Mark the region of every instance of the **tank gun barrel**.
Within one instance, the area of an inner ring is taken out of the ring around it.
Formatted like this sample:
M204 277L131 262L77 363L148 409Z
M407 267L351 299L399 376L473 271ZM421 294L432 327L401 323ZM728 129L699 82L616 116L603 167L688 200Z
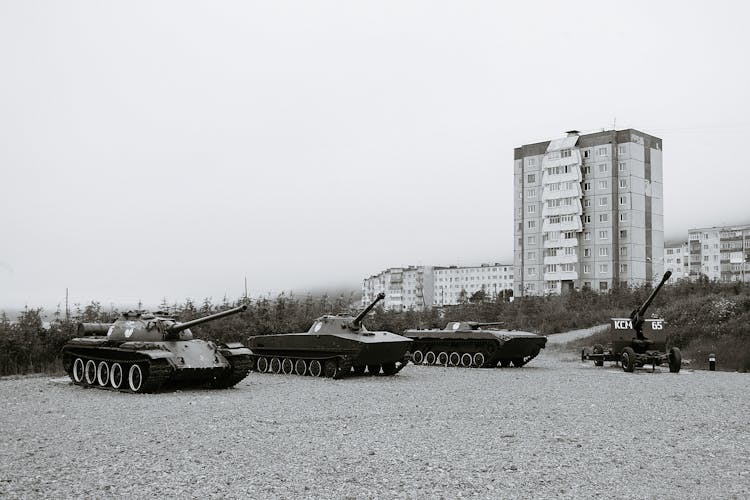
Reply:
M78 324L77 328L78 336L89 336L106 335L112 323L99 323L83 322Z
M172 335L189 328L208 322L245 311L248 305L244 304L243 305L224 311L182 323L174 324L166 329L166 333Z
M355 317L351 324L352 328L358 329L360 326L363 319L375 306L379 301L385 299L385 294L381 291L376 297L374 301L370 304L359 314Z
M630 316L633 328L637 334L637 338L642 339L642 328L644 321L646 311L666 281L670 278L672 274L670 270L666 271L659 284L654 289L644 303L632 312Z

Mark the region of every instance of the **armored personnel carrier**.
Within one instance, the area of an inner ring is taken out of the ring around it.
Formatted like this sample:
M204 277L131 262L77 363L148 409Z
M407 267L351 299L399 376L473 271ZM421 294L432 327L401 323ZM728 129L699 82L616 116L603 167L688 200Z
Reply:
M416 364L474 367L495 367L499 365L503 367L511 366L520 367L526 364L539 354L540 350L546 346L547 338L533 333L499 329L500 323L460 322L450 322L443 330L406 330L403 335L413 340L412 361Z
M362 323L363 319L385 295L381 294L356 317L337 315L326 315L316 319L308 331L303 333L274 334L249 337L247 345L252 352L251 369L263 373L308 375L336 378L352 375L372 374L394 375L408 363L411 340L393 333L382 331L368 331Z
M62 348L63 363L65 370L75 384L88 387L106 388L136 393L157 391L163 384L174 383L189 385L200 385L207 384L215 388L230 388L248 375L251 352L240 343L215 344L209 341L194 339L189 328L244 311L248 306L243 306L182 323L163 313L126 312L112 324L92 323L80 323L78 329L80 337L71 339Z
M680 349L674 346L667 350L663 318L645 318L646 311L662 287L671 275L671 271L667 271L658 285L651 293L645 302L631 312L630 317L620 318L611 318L612 343L607 346L597 344L590 348L584 348L581 353L582 361L593 360L595 366L603 366L604 361L620 361L624 372L632 372L638 367L652 365L652 371L659 365L667 363L671 373L677 373L681 370L682 358ZM645 336L644 331L650 336Z

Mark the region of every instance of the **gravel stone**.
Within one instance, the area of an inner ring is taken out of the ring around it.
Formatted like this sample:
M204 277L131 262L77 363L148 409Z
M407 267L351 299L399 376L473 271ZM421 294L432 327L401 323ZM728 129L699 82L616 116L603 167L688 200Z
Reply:
M604 496L612 498L750 498L750 394L747 374L685 370L671 375L665 367L628 374L613 365L600 368L580 361L578 353L546 350L524 368L484 369L408 366L394 377L362 377L339 380L254 373L230 390L183 390L137 395L77 387L64 378L32 377L0 380L0 498L200 497L205 498L575 498Z

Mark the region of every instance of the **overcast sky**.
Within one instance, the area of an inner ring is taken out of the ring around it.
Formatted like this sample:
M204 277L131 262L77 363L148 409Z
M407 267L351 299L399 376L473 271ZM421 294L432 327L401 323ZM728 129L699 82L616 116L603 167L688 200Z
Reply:
M513 263L513 148L558 137L571 128L585 132L632 127L663 138L665 234L668 240L686 238L688 228L750 222L748 139L750 131L748 2L688 2L308 1L0 1L0 306L52 306L64 301L66 286L73 302L153 303L241 296L246 276L250 295L339 286L360 287L362 279L392 266Z

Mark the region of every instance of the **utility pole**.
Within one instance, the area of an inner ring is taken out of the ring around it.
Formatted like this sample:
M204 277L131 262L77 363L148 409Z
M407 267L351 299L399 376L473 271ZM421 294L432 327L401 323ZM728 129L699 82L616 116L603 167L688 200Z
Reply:
M67 286L66 288L65 311L65 314L66 322L70 322L69 302L69 294Z

